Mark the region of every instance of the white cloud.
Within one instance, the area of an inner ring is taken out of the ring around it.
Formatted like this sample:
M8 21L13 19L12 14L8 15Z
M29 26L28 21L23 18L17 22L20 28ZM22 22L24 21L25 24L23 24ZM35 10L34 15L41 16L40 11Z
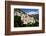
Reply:
M31 12L26 13L30 15L34 14L38 14L38 12L37 12L31 11L33 12Z

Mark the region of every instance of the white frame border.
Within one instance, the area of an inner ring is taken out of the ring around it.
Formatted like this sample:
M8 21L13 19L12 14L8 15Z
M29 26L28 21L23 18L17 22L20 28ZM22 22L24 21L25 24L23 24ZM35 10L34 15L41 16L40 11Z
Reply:
M11 8L11 32L14 31L23 31L34 30L42 30L42 7L40 6L26 6L22 5L24 6L20 5L12 5L10 6ZM14 28L14 8L26 8L31 9L29 8L36 9L40 9L39 12L39 27L20 27Z

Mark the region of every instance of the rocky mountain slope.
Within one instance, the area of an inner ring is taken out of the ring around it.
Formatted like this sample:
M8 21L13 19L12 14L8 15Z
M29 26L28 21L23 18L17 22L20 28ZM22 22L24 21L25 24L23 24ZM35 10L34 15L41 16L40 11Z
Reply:
M20 22L20 24L19 25L21 24L22 26L31 26L33 24L33 25L37 25L39 23L38 21L35 21L39 19L38 17L40 16L37 14L34 15L32 14L32 15L30 15L21 10L21 9L16 9L14 10L14 16L15 18L14 19L16 19L16 16L19 16L17 18L19 17L21 17L18 19L19 21L17 23ZM36 23L38 23L36 24ZM21 22L20 21L21 21ZM16 24L16 23L15 24ZM23 25L22 25L23 24Z

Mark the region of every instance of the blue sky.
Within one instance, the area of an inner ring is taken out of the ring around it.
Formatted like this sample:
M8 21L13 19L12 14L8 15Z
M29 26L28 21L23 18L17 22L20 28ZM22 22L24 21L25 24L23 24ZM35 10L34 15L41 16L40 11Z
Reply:
M39 9L20 9L23 11L28 14L39 14Z

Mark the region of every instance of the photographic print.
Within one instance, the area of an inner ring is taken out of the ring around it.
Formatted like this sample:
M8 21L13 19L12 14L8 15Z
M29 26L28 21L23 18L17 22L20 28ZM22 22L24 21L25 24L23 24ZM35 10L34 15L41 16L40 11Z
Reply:
M11 5L11 31L22 31L35 30L41 30L42 28L42 14L40 13L42 13L41 9L42 11L42 7L40 6L28 6L16 5ZM39 15L40 15L40 16L39 17ZM36 29L33 29L34 28Z
M14 27L35 27L39 26L39 9L32 9L30 8L31 9L26 9L20 8L22 9L16 8L14 8Z
M12 35L25 34L31 34L40 33L44 33L45 31L45 20L44 22L45 18L45 12L44 14L45 10L44 3L40 3L30 2L25 2L13 1L5 1L5 34L8 35Z

